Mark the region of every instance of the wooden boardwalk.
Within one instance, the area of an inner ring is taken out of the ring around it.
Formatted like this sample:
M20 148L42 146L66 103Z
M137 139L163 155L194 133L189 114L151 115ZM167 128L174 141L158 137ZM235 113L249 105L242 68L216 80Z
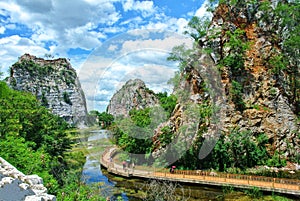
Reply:
M258 187L260 190L294 195L300 195L300 180L284 179L258 176L242 175L237 174L215 173L203 171L195 170L177 170L176 169L174 173L170 173L167 169L155 169L149 170L138 168L129 168L126 170L124 170L122 164L117 163L110 161L110 160L118 149L115 147L110 147L105 150L100 159L100 162L103 167L107 168L108 172L109 172L126 177L136 177L143 178L164 180L180 182L189 183L210 185L219 186L227 186L229 185L238 188L243 188L247 189L255 187Z

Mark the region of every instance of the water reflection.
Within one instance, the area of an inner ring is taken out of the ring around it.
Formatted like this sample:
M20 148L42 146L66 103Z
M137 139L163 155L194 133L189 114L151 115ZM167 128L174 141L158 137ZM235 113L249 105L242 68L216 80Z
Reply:
M101 170L101 166L99 160L96 159L96 157L99 157L99 153L89 153L86 158L86 161L83 168L82 177L82 181L86 183L87 184L94 184L101 183L100 187L101 189L101 196L106 197L111 197L111 200L116 200L118 196L122 197L124 201L129 200L125 193L117 194L115 194L116 190L116 182L111 181L103 174ZM94 144L100 140L108 138L107 137L107 131L103 130L95 130L84 134L86 134L86 137L81 141L84 142L89 142L87 143L88 149L89 149L93 148L93 144Z

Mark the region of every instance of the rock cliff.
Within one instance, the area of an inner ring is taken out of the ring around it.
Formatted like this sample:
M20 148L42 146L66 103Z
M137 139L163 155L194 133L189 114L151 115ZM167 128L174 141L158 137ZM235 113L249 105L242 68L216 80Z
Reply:
M107 112L111 114L116 117L117 116L121 116L128 117L129 115L129 111L133 109L142 109L156 105L159 101L158 100L155 96L154 92L147 88L145 84L142 80L138 79L134 79L134 80L131 79L124 84L121 89L116 92L111 99L107 108Z
M217 118L217 125L211 119L203 118L197 124L197 130L203 132L202 137L209 136L216 139L220 134L229 135L233 130L244 131L251 131L254 138L263 132L268 138L267 149L272 156L276 150L288 159L300 153L300 124L297 114L297 102L291 100L292 93L290 85L289 65L279 70L272 61L281 53L281 40L275 37L278 32L275 21L270 20L269 25L262 20L273 16L272 12L259 10L259 6L250 4L231 6L224 3L219 5L216 9L207 31L207 36L198 39L198 46L191 54L185 67L181 73L181 79L176 91L185 91L185 98L178 99L178 103L169 121L158 128L154 136L154 142L162 133L161 128L168 125L174 133L191 121L186 113L187 109L186 102L199 104L218 102L219 111ZM164 151L159 142L155 142L156 148L153 154L155 158ZM208 77L213 68L220 72L220 81L213 76ZM209 48L211 53L204 53L204 48ZM217 88L212 85L221 84ZM216 133L216 125L220 130ZM300 79L296 77L291 79Z
M65 119L69 124L79 126L85 124L87 113L86 103L84 93L81 88L80 83L75 70L68 61L67 59L63 58L52 60L47 60L27 54L23 54L19 59L10 69L10 76L8 79L8 83L13 89L30 92L35 95L40 100L42 104L48 108L50 108L53 113Z

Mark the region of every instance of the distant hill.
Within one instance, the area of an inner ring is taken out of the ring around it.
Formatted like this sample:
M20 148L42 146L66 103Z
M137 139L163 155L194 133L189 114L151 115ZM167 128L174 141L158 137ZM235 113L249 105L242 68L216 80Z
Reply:
M107 112L112 115L116 117L117 116L122 116L126 117L129 116L129 111L133 109L145 109L146 107L150 107L155 105L159 102L154 93L152 90L148 89L143 81L139 79L135 79L133 80L131 79L125 83L120 90L119 90L115 93L111 99L107 108Z

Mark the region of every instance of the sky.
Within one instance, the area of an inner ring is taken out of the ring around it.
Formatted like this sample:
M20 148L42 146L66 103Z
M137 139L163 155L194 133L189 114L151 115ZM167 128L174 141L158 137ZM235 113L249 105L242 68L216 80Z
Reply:
M177 63L165 60L174 46L184 44L189 47L193 44L189 37L182 34L186 29L188 21L194 16L203 17L205 13L205 0L114 0L4 0L0 0L0 63L1 71L7 75L8 69L22 54L27 53L40 57L45 57L45 54L50 54L57 58L62 57L69 58L72 65L76 70L87 100L88 110L95 110L104 111L112 95L129 79L139 78L143 80L149 88L156 92L163 91L171 92L172 88L167 83L177 69Z

